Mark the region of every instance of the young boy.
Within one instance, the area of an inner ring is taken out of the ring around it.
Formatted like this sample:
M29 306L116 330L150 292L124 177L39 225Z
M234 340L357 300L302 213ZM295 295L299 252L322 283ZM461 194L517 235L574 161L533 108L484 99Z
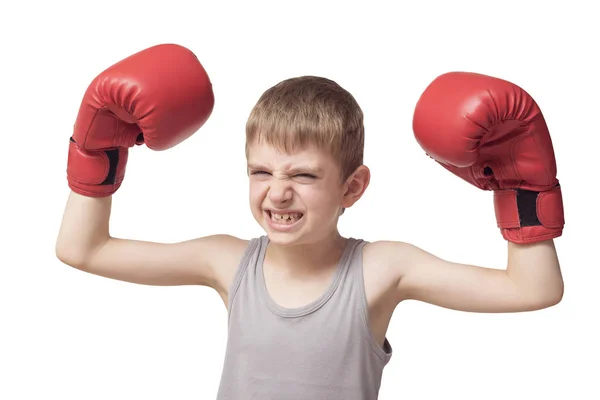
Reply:
M508 241L508 265L506 271L445 261L410 244L390 241L372 242L341 236L336 225L341 214L360 199L369 185L370 171L363 163L363 113L353 97L333 81L317 77L302 77L286 80L266 91L251 112L246 128L246 149L252 214L267 234L249 241L226 235L214 235L171 245L113 238L108 231L112 195L123 181L129 148L142 143L154 149L167 149L184 141L202 126L212 111L214 100L209 77L190 50L174 45L161 45L144 50L107 69L92 82L83 100L70 143L67 171L70 193L56 247L58 258L70 266L105 277L149 285L205 285L217 290L229 312L229 335L218 399L377 399L383 370L393 353L385 334L395 307L404 299L415 299L451 309L481 312L513 312L539 309L559 303L564 287L552 239L562 235L563 209L551 142L543 117L533 100L521 89L505 81L477 74L453 73L440 76L425 90L416 107L413 127L417 139L429 155L454 174L484 190L493 190L496 214L503 237Z

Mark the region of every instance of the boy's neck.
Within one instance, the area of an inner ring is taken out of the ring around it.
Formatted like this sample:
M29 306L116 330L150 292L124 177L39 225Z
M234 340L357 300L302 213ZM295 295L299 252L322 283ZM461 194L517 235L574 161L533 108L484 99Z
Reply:
M305 272L309 273L337 265L345 247L348 239L344 238L337 232L325 239L317 240L297 245L281 246L271 242L269 243L266 256L270 264L275 265L280 270L285 270L295 274Z

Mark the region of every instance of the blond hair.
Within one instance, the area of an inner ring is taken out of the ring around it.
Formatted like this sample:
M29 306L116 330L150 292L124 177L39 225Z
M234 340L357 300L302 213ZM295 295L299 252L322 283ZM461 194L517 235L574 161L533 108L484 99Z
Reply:
M364 137L363 112L353 96L334 81L325 78L313 76L303 76L285 80L265 91L252 110L246 125L246 153L248 157L248 146L253 143L265 142L284 152L291 153L302 149L309 145L313 145L329 154L337 161L341 171L342 182L363 163Z

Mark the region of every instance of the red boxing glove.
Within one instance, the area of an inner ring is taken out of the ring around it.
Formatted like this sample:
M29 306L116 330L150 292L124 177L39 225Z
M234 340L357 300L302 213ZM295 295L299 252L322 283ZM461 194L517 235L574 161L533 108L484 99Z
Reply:
M521 244L551 239L561 236L564 224L564 213L561 189L556 177L557 173L554 151L548 129L542 113L532 97L519 87L507 81L479 74L462 72L453 72L439 76L426 89L417 103L413 120L413 128L416 139L428 155L454 174L481 189L494 191L494 206L498 226L506 240Z
M146 49L131 56L106 69L91 82L83 98L70 141L67 171L68 185L74 191L85 196L99 197L112 195L120 186L124 178L129 148L144 143L153 150L165 150L177 145L192 135L207 121L214 107L214 97L210 80L202 65L191 51L181 46L172 44L163 44Z

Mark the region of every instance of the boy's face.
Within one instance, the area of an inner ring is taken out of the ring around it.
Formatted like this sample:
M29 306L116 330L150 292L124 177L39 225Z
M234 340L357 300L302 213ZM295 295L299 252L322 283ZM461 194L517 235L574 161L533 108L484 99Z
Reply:
M343 208L348 208L361 196L368 183L368 168L360 167L365 185L356 184L356 178L351 177L344 183L340 182L340 168L332 157L312 146L292 154L282 153L272 146L264 143L254 143L248 147L248 164L250 204L253 216L267 233L271 241L280 245L307 244L330 238L333 233L337 233L337 222Z

